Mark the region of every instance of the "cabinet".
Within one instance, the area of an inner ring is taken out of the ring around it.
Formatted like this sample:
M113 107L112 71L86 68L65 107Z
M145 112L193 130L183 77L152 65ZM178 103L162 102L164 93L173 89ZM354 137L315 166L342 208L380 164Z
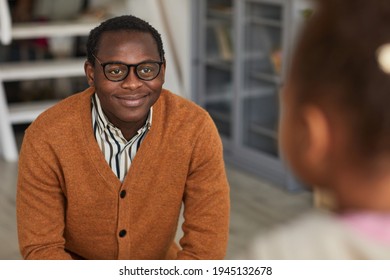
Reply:
M278 138L277 131L279 110L278 101L278 95L286 75L296 31L301 23L302 11L310 7L300 1L286 0L202 0L193 2L194 17L193 32L194 36L193 67L194 78L193 89L194 99L210 113L220 133L225 148L225 160L286 188L292 190L300 189L300 185L293 177L284 164L278 151Z

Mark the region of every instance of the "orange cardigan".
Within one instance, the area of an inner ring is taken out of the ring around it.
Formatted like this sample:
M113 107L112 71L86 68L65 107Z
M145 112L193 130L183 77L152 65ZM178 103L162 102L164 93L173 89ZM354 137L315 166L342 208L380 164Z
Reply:
M25 134L20 154L17 193L17 217L19 244L23 258L30 259L223 259L226 252L229 222L229 190L223 160L222 145L214 123L206 112L192 102L164 90L154 106L152 126L139 149L125 180L122 184L111 170L104 158L94 137L91 118L91 95L95 92L93 87L62 101L42 114L30 125ZM182 202L184 207L183 237L180 241L180 250L174 242Z

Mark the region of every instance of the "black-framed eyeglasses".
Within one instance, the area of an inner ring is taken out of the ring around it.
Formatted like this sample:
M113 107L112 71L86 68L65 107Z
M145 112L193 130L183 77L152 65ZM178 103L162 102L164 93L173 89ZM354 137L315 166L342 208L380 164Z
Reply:
M119 62L107 62L103 63L94 55L93 55L100 65L102 66L105 77L109 80L115 82L123 81L127 77L130 72L130 68L134 66L134 72L137 77L142 80L146 81L150 81L154 79L159 75L163 62L159 61L144 61L137 64L126 64Z

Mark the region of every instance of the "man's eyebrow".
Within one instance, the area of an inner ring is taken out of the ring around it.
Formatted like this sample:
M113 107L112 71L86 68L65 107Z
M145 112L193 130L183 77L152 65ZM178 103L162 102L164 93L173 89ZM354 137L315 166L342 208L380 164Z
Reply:
M110 61L100 62L103 64L119 64L130 65L134 65L150 62L162 62L162 61L158 59L159 60L153 59L146 59L144 60L143 60L137 63L128 63L121 61L113 60L115 61Z

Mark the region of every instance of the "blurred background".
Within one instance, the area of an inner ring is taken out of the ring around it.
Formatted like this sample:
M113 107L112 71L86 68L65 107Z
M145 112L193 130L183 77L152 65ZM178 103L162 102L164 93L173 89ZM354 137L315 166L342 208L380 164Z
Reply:
M124 14L132 14L147 20L161 33L166 53L167 66L165 88L197 103L209 112L216 124L224 144L226 166L231 190L231 219L230 236L227 259L234 259L249 243L254 236L290 220L313 206L313 195L292 175L278 151L277 127L279 114L278 95L286 78L292 50L300 29L313 9L309 0L69 0L0 0L0 259L20 259L17 242L15 203L18 153L25 129L40 113L60 100L87 87L83 66L85 59L85 40L90 30L106 18ZM178 240L182 233L178 228Z

